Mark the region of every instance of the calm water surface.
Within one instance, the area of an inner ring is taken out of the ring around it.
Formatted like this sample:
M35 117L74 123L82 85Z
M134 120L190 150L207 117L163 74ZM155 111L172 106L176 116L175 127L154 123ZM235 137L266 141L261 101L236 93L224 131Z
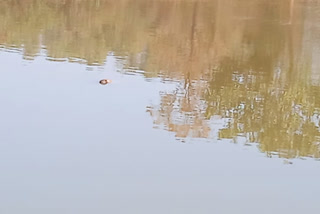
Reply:
M24 1L0 0L0 171L0 212L4 214L30 213L34 214L107 213L166 213L170 214L253 213L317 213L320 189L320 2L296 0L206 0L163 1L157 0L76 0L30 0ZM112 79L113 83L102 87L98 81L104 78Z

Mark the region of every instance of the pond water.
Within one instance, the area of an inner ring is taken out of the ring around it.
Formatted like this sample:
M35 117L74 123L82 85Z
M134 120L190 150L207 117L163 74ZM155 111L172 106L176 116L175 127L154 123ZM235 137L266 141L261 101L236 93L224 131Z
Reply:
M30 213L35 214L139 213L167 214L256 213L317 213L318 205L317 196L320 192L320 1L286 0L281 1L271 0L117 0L28 0L24 1L0 0L0 171L0 214ZM101 79L111 79L112 83L105 85L98 84Z

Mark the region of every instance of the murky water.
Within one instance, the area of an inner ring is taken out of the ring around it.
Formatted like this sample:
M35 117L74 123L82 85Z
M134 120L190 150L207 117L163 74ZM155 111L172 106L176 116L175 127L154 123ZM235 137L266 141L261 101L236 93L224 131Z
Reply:
M295 0L230 0L190 1L122 0L63 0L48 0L8 1L0 0L0 171L0 212L4 214L30 213L202 213L315 213L318 209L316 195L320 194L320 60L320 2ZM98 82L104 78L113 79L112 83L104 86Z

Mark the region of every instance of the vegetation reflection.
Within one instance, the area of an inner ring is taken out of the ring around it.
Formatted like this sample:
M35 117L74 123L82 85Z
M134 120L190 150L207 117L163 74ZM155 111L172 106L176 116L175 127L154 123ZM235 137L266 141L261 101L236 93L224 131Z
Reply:
M216 134L218 138L235 140L244 137L248 143L258 143L260 150L271 156L276 155L287 158L302 157L320 158L320 92L320 63L317 59L320 55L320 50L313 44L319 44L320 38L316 36L320 29L314 22L320 18L320 7L315 5L309 8L307 1L289 0L280 1L272 0L250 0L244 1L236 0L224 1L220 0L204 1L186 0L182 1L172 0L165 1L147 0L97 0L93 1L79 0L44 0L10 1L0 0L0 44L7 50L13 49L22 50L26 59L33 59L44 49L49 60L65 60L93 65L103 65L108 55L117 55L128 73L142 70L146 78L160 77L177 83L176 90L161 93L161 103L147 107L156 125L175 133L178 138L210 138Z

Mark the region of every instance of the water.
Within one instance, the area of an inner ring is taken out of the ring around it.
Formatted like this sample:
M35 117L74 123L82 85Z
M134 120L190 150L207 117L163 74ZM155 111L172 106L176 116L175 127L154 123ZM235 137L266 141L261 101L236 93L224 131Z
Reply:
M234 0L190 1L112 0L80 1L0 1L0 119L0 212L4 214L29 213L174 213L315 213L318 209L316 195L320 194L319 171L320 149L320 64L318 59L320 55L320 2L291 0L282 1ZM113 83L103 86L98 82L106 77Z

